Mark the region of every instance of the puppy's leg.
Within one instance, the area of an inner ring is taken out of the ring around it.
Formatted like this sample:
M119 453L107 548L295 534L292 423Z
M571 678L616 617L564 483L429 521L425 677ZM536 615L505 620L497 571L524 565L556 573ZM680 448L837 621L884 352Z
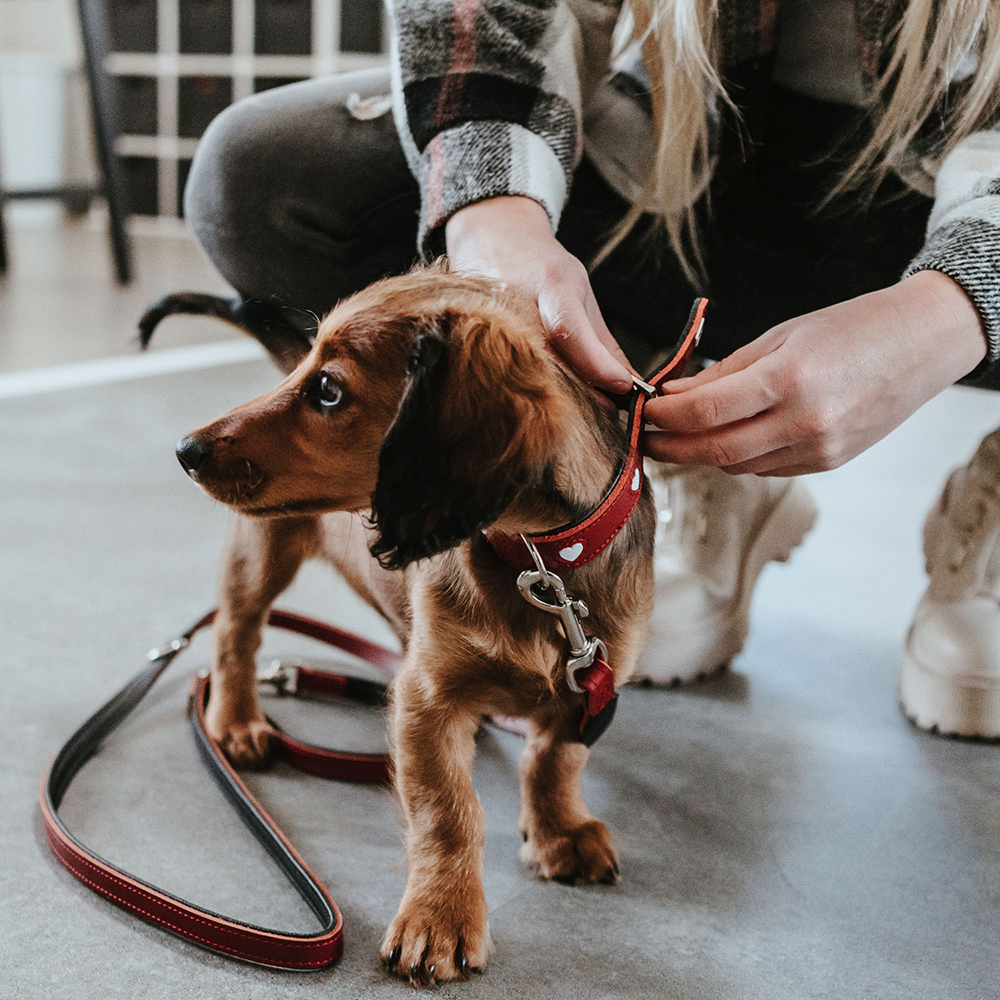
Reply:
M557 703L528 719L526 746L520 764L522 795L520 830L524 841L521 852L522 860L545 878L573 883L616 882L618 874L617 858L606 826L592 817L582 798L581 776L589 756L589 748L578 741L575 723L579 712Z
M226 550L219 607L214 628L215 647L206 720L208 730L236 766L260 767L266 762L271 731L258 704L256 685L256 653L261 643L262 629L271 603L291 582L302 563L315 552L318 541L318 522L312 518L262 519L239 517Z
M416 669L407 668L398 678L395 690L395 782L407 825L408 882L401 904L382 944L381 957L387 968L416 985L468 978L470 970L484 967L488 950L487 911L482 885L485 820L471 780L475 733L481 716L467 704L437 699Z

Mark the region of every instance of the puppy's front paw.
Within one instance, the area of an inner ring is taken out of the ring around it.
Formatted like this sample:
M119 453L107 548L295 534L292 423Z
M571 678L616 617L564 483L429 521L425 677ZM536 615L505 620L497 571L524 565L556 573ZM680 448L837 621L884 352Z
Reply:
M468 980L472 971L483 971L489 948L485 898L479 889L473 893L455 893L442 898L404 898L399 910L387 932L380 951L382 962L389 971L407 980L414 986L425 986L448 981Z
M272 740L275 732L265 718L261 716L247 721L220 721L206 718L206 726L209 733L220 745L229 761L237 768L252 770L261 770L269 765L272 755Z
M527 832L521 851L522 861L536 869L541 877L571 884L600 883L612 884L617 881L619 872L617 858L607 826L597 820L589 820L572 830L548 831L537 827Z

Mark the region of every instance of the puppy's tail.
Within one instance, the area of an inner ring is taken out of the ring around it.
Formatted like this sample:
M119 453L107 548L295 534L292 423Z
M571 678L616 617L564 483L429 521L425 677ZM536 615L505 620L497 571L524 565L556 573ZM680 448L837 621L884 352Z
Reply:
M172 314L208 315L231 324L252 336L261 343L280 369L286 373L292 371L312 347L318 323L315 316L280 305L242 297L238 295L228 298L204 293L184 292L164 296L151 304L138 322L139 340L142 349L147 348L160 321Z

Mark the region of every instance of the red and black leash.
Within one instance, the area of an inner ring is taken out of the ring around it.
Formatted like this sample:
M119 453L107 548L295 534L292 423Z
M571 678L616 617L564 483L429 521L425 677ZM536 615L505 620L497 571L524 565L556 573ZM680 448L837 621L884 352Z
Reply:
M281 968L303 970L317 969L337 961L342 951L342 916L332 897L237 774L205 727L204 712L209 690L208 676L196 677L189 703L189 712L199 752L222 791L319 920L321 928L316 934L295 934L260 927L225 917L159 889L102 859L73 836L58 816L58 808L74 776L98 751L103 741L125 720L195 634L214 620L213 610L164 649L151 651L150 664L82 725L65 744L43 778L39 799L47 841L61 863L90 888L131 912L194 943L252 963ZM278 731L273 743L278 757L301 769L337 780L377 783L390 780L392 762L388 754L359 754L312 746ZM354 655L392 675L401 663L399 654L347 632L289 612L271 610L268 624L316 639ZM386 686L363 678L297 667L293 693L325 695L378 704L384 700Z

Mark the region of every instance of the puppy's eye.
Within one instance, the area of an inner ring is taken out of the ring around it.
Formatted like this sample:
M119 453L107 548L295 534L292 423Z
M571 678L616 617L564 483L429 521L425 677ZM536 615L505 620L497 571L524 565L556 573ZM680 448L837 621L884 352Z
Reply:
M316 398L321 408L331 409L337 406L343 400L343 390L339 383L325 372L320 374L316 387Z

